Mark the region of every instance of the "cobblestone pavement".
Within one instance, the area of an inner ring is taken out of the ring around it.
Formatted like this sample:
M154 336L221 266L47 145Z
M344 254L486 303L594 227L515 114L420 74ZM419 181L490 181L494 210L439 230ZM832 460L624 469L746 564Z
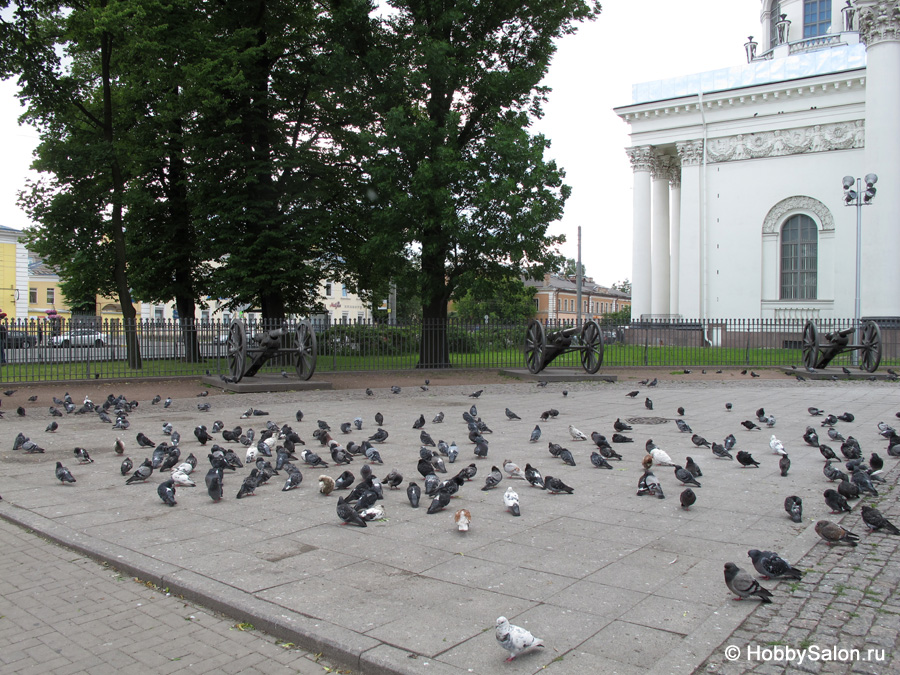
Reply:
M316 675L327 672L351 673L318 656L292 647L235 620L203 608L115 570L0 519L0 669L5 675L90 673L94 675L118 673L240 673Z
M816 544L811 551L793 566L806 572L801 583L788 580L760 582L776 595L773 604L759 606L697 671L720 675L769 674L792 672L839 674L860 673L876 675L900 673L900 537L879 532L869 533L860 515L858 505L853 505L854 510L840 521L835 515L829 518L860 536L859 547L829 546L823 542ZM895 469L888 476L887 486L879 486L879 498L865 498L865 504L877 507L893 523L900 524L900 506L897 502L899 472ZM748 559L738 563L753 572Z

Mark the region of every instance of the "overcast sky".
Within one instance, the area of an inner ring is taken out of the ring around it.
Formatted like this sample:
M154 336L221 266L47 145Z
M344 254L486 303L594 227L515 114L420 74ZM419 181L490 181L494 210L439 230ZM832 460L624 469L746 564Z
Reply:
M632 172L623 148L629 146L628 127L611 109L631 103L631 84L746 63L743 46L748 35L760 36L760 0L603 0L603 11L598 21L582 26L578 33L562 40L546 83L553 89L542 120L535 127L553 142L548 155L567 171L566 182L574 188L562 221L551 226L554 233L564 233L568 241L561 250L567 257L576 258L577 226L582 226L582 257L586 273L605 286L631 276L632 216ZM17 192L24 187L37 137L33 130L16 124L22 109L15 95L15 83L0 81L0 128L3 140L3 157L0 163L0 224L19 229L28 225L28 218L16 207Z

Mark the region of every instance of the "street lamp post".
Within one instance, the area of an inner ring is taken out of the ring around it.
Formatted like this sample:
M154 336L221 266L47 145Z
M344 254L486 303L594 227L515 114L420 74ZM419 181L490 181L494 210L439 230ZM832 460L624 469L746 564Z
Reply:
M855 344L861 344L861 299L860 295L861 281L861 237L862 207L870 204L876 193L874 185L878 179L877 174L871 173L866 175L864 179L856 178L848 175L843 178L844 200L845 206L856 206L856 257L854 318L855 326ZM858 351L852 350L852 365L858 365ZM865 181L865 190L862 189L862 181Z

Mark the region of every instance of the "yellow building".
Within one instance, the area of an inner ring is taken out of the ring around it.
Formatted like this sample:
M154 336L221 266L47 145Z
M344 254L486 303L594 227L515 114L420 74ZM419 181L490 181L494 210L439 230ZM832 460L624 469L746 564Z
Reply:
M0 309L7 314L8 320L23 319L28 316L28 253L23 244L18 241L22 231L0 225Z
M565 323L574 323L577 319L577 289L575 276L568 277L546 274L542 280L526 280L525 285L535 289L535 318L545 321L557 321ZM629 295L620 291L595 284L589 276L582 279L582 318L602 320L604 315L617 312L631 305L631 299Z

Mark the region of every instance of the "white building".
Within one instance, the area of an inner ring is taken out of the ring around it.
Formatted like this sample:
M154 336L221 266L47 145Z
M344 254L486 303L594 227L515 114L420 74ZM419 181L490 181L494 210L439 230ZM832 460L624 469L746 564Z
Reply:
M900 0L821 0L761 0L761 26L745 46L748 63L708 72L633 86L633 102L615 111L630 126L632 147L628 148L634 174L633 317L729 318L734 317L844 318L854 316L856 266L857 208L845 206L842 178L877 174L877 195L862 210L861 316L900 318Z

